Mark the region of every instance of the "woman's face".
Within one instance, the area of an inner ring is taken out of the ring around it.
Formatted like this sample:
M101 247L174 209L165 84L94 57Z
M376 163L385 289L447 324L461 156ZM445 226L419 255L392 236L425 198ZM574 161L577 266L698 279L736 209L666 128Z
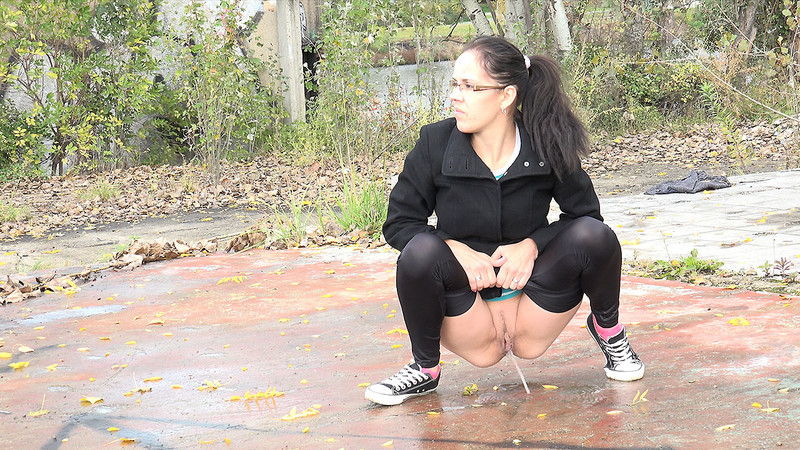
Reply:
M475 51L468 51L459 56L455 63L452 78L460 86L451 89L450 98L453 107L458 129L464 133L478 133L496 121L506 117L501 111L504 94L504 89L469 90L465 85L480 86L497 86L497 82L490 78L480 65Z

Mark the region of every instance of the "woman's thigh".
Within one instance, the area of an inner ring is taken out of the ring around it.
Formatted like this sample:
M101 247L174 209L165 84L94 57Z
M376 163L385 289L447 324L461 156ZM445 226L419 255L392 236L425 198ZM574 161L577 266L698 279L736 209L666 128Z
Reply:
M520 297L496 302L490 302L484 301L478 296L470 309L462 315L445 317L441 332L441 342L444 347L478 367L488 367L495 364L501 360L509 350L514 336L514 329Z
M515 330L512 343L512 350L515 355L521 358L530 359L536 358L545 352L561 333L580 308L580 303L565 312L555 313L543 309L523 294L518 304L518 308L516 313Z

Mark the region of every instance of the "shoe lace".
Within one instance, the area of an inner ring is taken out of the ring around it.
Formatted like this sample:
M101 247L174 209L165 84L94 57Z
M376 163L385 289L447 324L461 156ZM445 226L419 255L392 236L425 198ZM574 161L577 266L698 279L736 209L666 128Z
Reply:
M415 370L408 366L407 366L394 375L386 379L383 383L388 384L396 388L406 388L424 381L430 376L420 371Z
M621 363L636 360L635 355L625 335L621 339L613 344L606 343L606 348L611 360L615 363Z

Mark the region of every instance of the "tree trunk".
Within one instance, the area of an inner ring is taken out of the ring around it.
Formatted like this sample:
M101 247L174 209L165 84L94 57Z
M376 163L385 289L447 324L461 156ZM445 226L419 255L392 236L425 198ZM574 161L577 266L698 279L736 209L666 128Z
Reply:
M570 32L569 25L563 0L546 0L546 6L556 49L560 56L564 56L570 53L572 49L572 40Z
M505 20L506 26L506 37L526 54L529 51L533 34L533 19L529 0L506 0Z
M740 15L739 22L738 34L733 44L735 49L738 49L741 41L743 40L747 40L747 51L751 48L756 35L755 19L757 10L760 2L756 0L749 0L745 9Z
M472 23L475 27L478 35L494 35L494 32L479 3L478 0L460 0L465 9Z

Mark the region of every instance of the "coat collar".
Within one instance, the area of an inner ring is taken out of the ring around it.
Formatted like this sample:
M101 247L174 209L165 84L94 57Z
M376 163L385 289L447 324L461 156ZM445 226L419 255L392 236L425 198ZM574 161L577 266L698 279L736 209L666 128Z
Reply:
M442 174L448 176L475 178L486 178L495 179L490 170L478 156L471 144L468 134L460 132L454 122L454 125L446 146L442 163ZM521 146L519 155L502 179L508 179L527 176L550 174L551 166L533 150L530 137L522 124L517 122L520 133Z

